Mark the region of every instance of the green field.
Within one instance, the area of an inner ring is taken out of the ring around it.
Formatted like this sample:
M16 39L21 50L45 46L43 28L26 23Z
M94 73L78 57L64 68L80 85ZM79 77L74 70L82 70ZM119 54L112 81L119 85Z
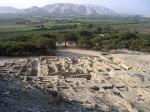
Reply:
M17 32L32 31L38 29L36 26L39 25L43 25L50 31L54 31L54 33L56 29L57 31L61 30L74 29L74 31L77 27L77 29L82 28L82 26L86 24L90 24L95 27L101 27L108 26L108 24L111 28L118 29L125 29L123 28L134 30L138 30L138 31L146 33L146 31L150 32L150 20L148 19L144 19L144 21L136 23L136 22L130 19L117 19L107 20L93 19L89 19L83 18L85 19L77 19L73 21L63 22L50 21L43 23L39 24L27 24L29 25L23 24L25 25L14 24L0 25L0 33L9 32Z

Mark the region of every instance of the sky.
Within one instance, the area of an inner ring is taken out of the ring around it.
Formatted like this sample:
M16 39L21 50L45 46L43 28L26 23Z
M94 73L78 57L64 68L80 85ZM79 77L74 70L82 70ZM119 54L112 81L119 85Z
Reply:
M10 6L18 8L27 8L33 6L37 6L41 7L48 4L59 3L69 3L86 4L94 4L104 6L113 10L116 12L120 13L131 14L137 14L146 16L150 16L150 0L0 0L0 6Z

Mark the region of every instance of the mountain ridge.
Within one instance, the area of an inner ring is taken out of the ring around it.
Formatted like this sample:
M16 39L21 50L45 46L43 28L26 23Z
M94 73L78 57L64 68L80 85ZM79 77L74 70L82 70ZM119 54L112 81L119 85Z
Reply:
M117 14L114 11L106 7L95 5L87 5L67 3L56 3L54 4L49 4L42 7L33 6L25 9L19 9L12 7L0 7L0 13L14 13L31 14L39 14L52 15L69 16L90 16L107 15L112 15Z
M18 11L19 9L12 7L0 7L0 13L14 13Z

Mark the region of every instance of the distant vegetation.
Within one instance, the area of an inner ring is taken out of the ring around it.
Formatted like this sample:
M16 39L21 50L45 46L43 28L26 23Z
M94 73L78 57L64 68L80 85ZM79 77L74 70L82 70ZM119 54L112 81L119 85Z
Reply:
M75 43L77 47L85 49L106 50L127 48L126 49L142 51L150 52L150 33L147 31L150 30L149 24L150 26L150 19L146 18L144 18L141 20L134 20L134 18L120 19L109 19L104 20L94 19L82 18L79 18L75 19L61 19L47 20L40 22L34 22L30 21L30 23L22 23L21 25L15 22L15 23L5 25L9 27L2 27L1 25L0 32L0 55L16 56L16 55L20 56L21 55L43 55L50 54L50 50L56 48L56 42L61 43L65 43L65 47L67 42L73 42ZM147 32L142 32L145 28ZM22 20L26 22L24 19Z

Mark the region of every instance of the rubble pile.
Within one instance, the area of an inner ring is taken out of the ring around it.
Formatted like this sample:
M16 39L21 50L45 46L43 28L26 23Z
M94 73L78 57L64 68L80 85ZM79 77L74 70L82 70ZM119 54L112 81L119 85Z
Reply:
M18 100L25 103L24 107L26 110L26 106L30 110L29 112L47 112L51 111L66 112L80 112L78 111L87 112L114 111L115 112L136 112L140 111L149 112L150 110L150 77L147 72L143 71L135 71L134 66L130 66L124 61L115 57L110 57L108 58L100 56L73 57L72 57L52 57L40 57L39 59L31 58L30 59L14 60L8 61L0 65L0 76L1 80L0 82L5 81L13 77L13 81L16 80L22 87L17 89L24 92L27 99L22 101L22 93ZM2 92L1 98L6 93L5 97L10 95L12 96L9 89ZM0 99L0 105L3 107L1 104L2 101ZM26 101L29 97L30 99L28 102ZM30 106L33 101L32 108Z

